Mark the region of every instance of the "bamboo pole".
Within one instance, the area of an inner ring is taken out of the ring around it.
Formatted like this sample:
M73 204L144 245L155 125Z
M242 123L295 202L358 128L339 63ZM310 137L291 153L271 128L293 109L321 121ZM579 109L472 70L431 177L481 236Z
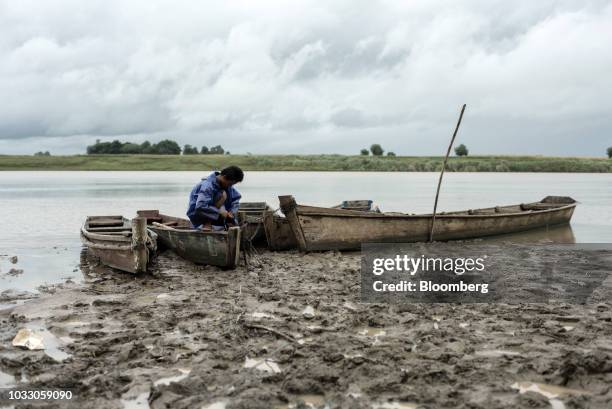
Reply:
M432 216L431 227L429 237L429 242L433 242L433 238L437 207L440 190L443 177L446 167L447 162L455 139L459 129L466 106L466 103L462 107L456 127L453 134L444 160L442 169L439 177Z

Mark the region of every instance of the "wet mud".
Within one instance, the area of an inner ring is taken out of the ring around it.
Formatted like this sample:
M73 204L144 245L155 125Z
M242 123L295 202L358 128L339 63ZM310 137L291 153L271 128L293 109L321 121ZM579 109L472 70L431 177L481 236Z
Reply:
M612 287L608 280L587 304L360 304L360 254L331 252L315 254L261 252L246 265L230 271L194 265L167 251L155 259L150 274L139 277L113 271L89 261L83 264L84 282L49 287L33 300L23 294L5 293L0 296L0 387L36 389L69 389L75 394L71 401L10 404L16 407L131 408L417 408L612 408ZM21 350L10 343L21 328L38 329L44 333L45 350Z

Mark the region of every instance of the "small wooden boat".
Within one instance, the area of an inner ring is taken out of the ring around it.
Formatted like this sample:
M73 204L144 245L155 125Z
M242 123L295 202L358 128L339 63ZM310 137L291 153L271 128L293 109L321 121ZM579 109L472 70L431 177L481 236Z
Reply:
M398 213L381 213L298 205L292 196L279 196L280 204L295 236L300 251L343 250L358 250L363 242L386 242L390 243L427 241L432 221L432 214L413 215ZM495 207L437 214L434 235L435 240L441 241L466 239L524 231L537 228L569 223L577 203L572 198L566 197L548 196L539 202L499 207Z
M235 268L239 260L241 229L233 226L226 231L205 231L193 228L189 220L162 214L157 210L141 210L137 212L139 216L146 218L149 228L157 234L160 244L175 251L179 256L198 264L212 265L230 269Z
M146 228L146 220L138 217L131 221L121 216L88 216L81 230L81 240L91 254L99 258L101 263L120 270L133 273L139 273L146 272L148 263L157 248L157 234Z
M241 224L246 223L242 232L246 239L253 244L265 243L266 236L263 221L264 213L268 211L272 211L272 208L265 202L244 202L240 204L238 212L238 219Z

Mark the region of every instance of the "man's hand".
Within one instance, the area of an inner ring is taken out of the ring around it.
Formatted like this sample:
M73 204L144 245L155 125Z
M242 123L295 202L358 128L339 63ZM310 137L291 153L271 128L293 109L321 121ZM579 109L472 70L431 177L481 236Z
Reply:
M233 213L231 211L227 211L226 214L226 218L230 218L233 219L234 217Z
M229 217L228 216L232 213L230 212L229 212L224 209L219 209L219 215L225 219Z

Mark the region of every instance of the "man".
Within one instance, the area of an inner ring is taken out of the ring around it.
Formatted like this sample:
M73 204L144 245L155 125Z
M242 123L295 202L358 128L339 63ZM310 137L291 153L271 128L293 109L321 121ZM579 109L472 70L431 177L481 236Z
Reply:
M212 230L214 225L216 229L220 229L225 226L232 226L237 224L236 213L239 207L239 203L241 195L233 186L243 180L244 175L242 170L236 166L230 166L219 172L214 172L194 186L190 194L187 215L194 227L206 230Z

